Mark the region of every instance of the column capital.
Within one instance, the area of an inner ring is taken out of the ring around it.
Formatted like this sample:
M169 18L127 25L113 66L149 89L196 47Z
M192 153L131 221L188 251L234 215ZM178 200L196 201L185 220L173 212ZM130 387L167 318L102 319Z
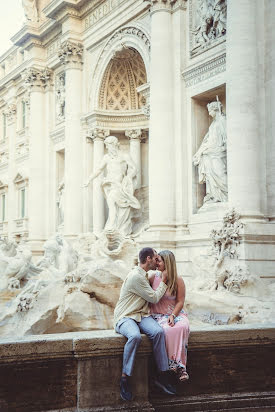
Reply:
M31 92L32 91L44 91L47 87L51 85L52 75L52 70L48 68L42 68L30 67L25 70L22 74L22 76L24 80L24 84L27 89Z
M88 139L92 141L96 141L100 140L104 141L107 136L109 136L110 132L109 130L97 128L92 128L88 130L88 134L87 135Z
M142 130L140 129L129 129L131 130L126 130L125 132L125 136L129 138L131 140L141 140L142 138Z
M83 61L82 63L83 45L80 43L67 40L67 41L63 42L60 47L58 51L58 56L62 64L66 65L67 67L74 68L81 68Z
M7 120L9 125L13 123L15 120L17 109L16 104L14 103L10 103L12 104L9 104L4 112L5 116L6 114Z
M186 1L188 0L143 0L150 4L151 10L151 12L162 11L170 11L170 12L177 6L183 6Z

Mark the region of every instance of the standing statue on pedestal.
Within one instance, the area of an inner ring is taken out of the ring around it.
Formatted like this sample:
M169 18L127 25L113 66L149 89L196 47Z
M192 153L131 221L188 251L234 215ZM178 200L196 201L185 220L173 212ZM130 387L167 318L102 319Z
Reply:
M100 166L89 178L85 186L87 186L92 180L98 176L106 169L106 174L102 182L102 187L108 207L108 218L104 230L112 232L118 231L125 236L132 234L132 221L131 217L132 213L132 209L140 209L140 203L134 195L134 183L137 173L136 167L133 161L129 155L120 151L118 140L115 136L108 136L105 140L107 151L103 158Z
M37 22L38 20L38 14L36 0L22 0L22 3L26 19L33 22Z
M225 202L227 201L227 195L228 191L227 186L227 173L226 158L227 150L226 145L227 141L226 130L226 121L225 116L222 111L222 106L217 96L217 101L212 102L207 105L208 111L213 120L206 135L205 136L199 149L193 157L193 162L195 166L198 166L199 178L199 183L201 184L206 183L206 195L204 198L204 204L208 203Z

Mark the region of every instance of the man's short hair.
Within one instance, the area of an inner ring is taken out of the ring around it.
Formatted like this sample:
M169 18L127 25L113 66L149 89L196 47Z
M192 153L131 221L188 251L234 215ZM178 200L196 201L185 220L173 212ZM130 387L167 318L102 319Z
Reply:
M146 260L149 255L150 258L154 258L153 257L156 252L155 250L149 247L144 247L146 248L141 249L139 253L139 262L142 264L146 263Z

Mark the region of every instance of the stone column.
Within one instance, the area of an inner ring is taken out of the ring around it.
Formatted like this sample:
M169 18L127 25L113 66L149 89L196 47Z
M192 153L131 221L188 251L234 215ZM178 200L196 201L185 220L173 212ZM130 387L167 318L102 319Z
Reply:
M14 228L13 224L15 219L17 218L16 213L16 196L15 189L13 181L15 177L16 173L15 153L16 149L16 104L12 102L8 107L5 113L7 117L8 133L8 157L9 161L8 170L8 189L6 207L6 220L8 220L8 237L11 239L13 235Z
M104 196L103 191L101 186L102 176L99 176L93 180L93 231L97 236L101 233L103 229L105 224L104 203ZM104 142L105 138L109 135L109 130L105 130L94 128L90 134L92 139L94 143L93 160L93 171L95 172L98 168L101 162L104 155Z
M28 206L29 228L29 239L32 243L32 248L40 250L41 244L46 238L46 200L47 193L46 156L45 152L47 147L46 140L47 138L45 130L45 91L51 79L52 74L50 70L46 68L39 68L33 67L26 70L24 74L25 82L25 86L29 89L30 97L30 111L29 115L30 119L29 130L29 186Z
M65 164L64 179L65 183L64 210L64 235L70 238L75 238L78 234L82 232L82 190L83 180L82 176L83 172L82 161L82 143L81 124L80 119L81 115L82 93L82 59L83 47L80 43L76 43L69 41L65 41L61 46L58 53L60 59L65 68L66 75L65 106Z
M130 139L130 154L137 168L137 180L136 189L139 189L141 186L141 141L142 133L141 129L132 129L134 130L129 130L125 131L125 135Z
M228 165L228 200L243 216L261 218L263 211L263 200L265 196L264 190L265 184L262 174L263 166L263 139L264 132L260 126L260 112L261 108L259 82L259 64L257 44L258 40L258 27L257 0L229 0L227 8L227 115L227 143Z
M151 0L151 56L150 79L150 125L149 148L149 213L150 229L154 231L171 230L175 224L175 195L174 191L175 171L173 124L173 47L172 24L171 14L172 10L172 5L176 1L155 0Z
M274 28L275 14L275 2L272 0L267 0L265 3L265 11L266 15L265 26L265 36L266 42L264 51L265 55L266 68L265 69L265 97L266 119L266 146L267 168L267 211L268 217L275 221L275 115L274 117L275 109L275 32Z

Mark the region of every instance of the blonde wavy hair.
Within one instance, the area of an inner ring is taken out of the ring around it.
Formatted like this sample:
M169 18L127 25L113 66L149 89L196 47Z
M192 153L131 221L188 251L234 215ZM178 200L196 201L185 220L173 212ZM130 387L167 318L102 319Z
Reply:
M165 265L165 269L167 270L168 278L167 282L168 290L170 294L175 296L177 292L177 277L178 277L176 264L176 260L174 254L169 250L163 250L158 253Z

